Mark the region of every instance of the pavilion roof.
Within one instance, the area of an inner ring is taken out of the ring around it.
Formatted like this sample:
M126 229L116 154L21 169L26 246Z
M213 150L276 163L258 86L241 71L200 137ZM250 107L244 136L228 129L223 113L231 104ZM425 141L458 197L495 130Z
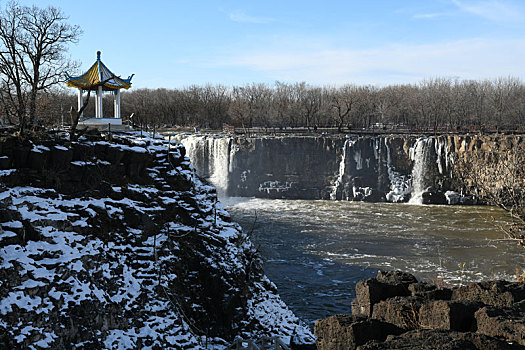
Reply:
M100 50L97 53L97 61L83 74L79 76L73 77L66 74L67 87L74 87L89 90L96 90L98 86L102 86L104 90L108 90L129 89L131 86L131 81L133 74L126 79L123 79L113 74L101 60L100 57Z

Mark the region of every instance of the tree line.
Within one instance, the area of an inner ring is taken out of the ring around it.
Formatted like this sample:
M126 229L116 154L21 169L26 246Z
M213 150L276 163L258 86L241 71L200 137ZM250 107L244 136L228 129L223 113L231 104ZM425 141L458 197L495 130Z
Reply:
M124 119L132 114L135 124L151 124L170 126L187 126L216 129L220 129L226 124L247 128L255 127L270 128L336 128L340 130L359 128L410 128L436 130L489 129L503 129L514 130L525 124L525 86L519 78L507 77L481 81L440 78L428 79L416 84L391 85L385 87L349 85L339 86L316 86L305 83L292 83L276 82L272 85L259 83L228 87L221 85L190 86L178 89L132 89L122 93L122 115ZM56 91L41 95L40 101L40 116L48 123L56 124L60 122L65 110L72 105L76 106L76 95L71 91ZM106 115L111 116L113 112L113 96L105 96L104 109ZM85 110L85 115L94 115L94 101Z

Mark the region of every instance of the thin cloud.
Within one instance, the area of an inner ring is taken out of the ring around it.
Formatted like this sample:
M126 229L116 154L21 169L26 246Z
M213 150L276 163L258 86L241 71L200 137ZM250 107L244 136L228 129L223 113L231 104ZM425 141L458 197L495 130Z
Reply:
M416 14L412 16L412 18L417 19L432 19L445 16L447 15L444 13L427 13L425 14Z
M306 81L319 84L342 84L350 82L364 84L412 83L431 76L456 77L463 79L482 79L508 75L515 76L517 72L524 72L524 65L520 57L525 57L525 39L510 40L496 40L472 39L428 45L395 45L367 50L321 50L286 52L262 52L223 57L221 66L237 67L262 72L271 80Z
M232 21L240 23L244 23L263 24L270 23L276 21L272 18L264 17L252 16L247 14L243 11L238 10L230 13L229 12L229 17Z
M452 0L452 3L458 8L463 11L492 21L503 22L521 22L525 21L525 14L524 9L514 5L510 2L498 1L468 1Z

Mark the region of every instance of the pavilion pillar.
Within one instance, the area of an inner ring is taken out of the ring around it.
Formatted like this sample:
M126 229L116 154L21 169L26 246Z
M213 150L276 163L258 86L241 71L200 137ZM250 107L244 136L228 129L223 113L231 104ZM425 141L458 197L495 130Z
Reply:
M97 89L95 96L95 118L99 118L100 113L99 112L99 96L98 91Z
M99 118L103 118L103 94L102 86L99 86L97 91L96 100L96 117Z
M83 105L83 90L84 89L80 88L78 90L78 110L79 112ZM78 117L83 117L83 113Z
M115 91L114 98L114 117L117 118L121 118L120 101L120 89L118 89Z

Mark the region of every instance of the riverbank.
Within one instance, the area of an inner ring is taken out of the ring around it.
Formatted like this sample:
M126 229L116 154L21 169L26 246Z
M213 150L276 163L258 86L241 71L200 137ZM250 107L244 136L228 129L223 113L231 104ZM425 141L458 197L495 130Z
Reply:
M380 270L376 277L359 282L356 287L356 297L352 304L352 314L340 314L317 321L315 325L316 344L319 350L353 349L365 350L396 349L414 350L427 349L446 349L450 350L477 349L525 349L525 286L522 282L494 281L480 282L451 288L418 281L413 275L397 271L384 272Z

